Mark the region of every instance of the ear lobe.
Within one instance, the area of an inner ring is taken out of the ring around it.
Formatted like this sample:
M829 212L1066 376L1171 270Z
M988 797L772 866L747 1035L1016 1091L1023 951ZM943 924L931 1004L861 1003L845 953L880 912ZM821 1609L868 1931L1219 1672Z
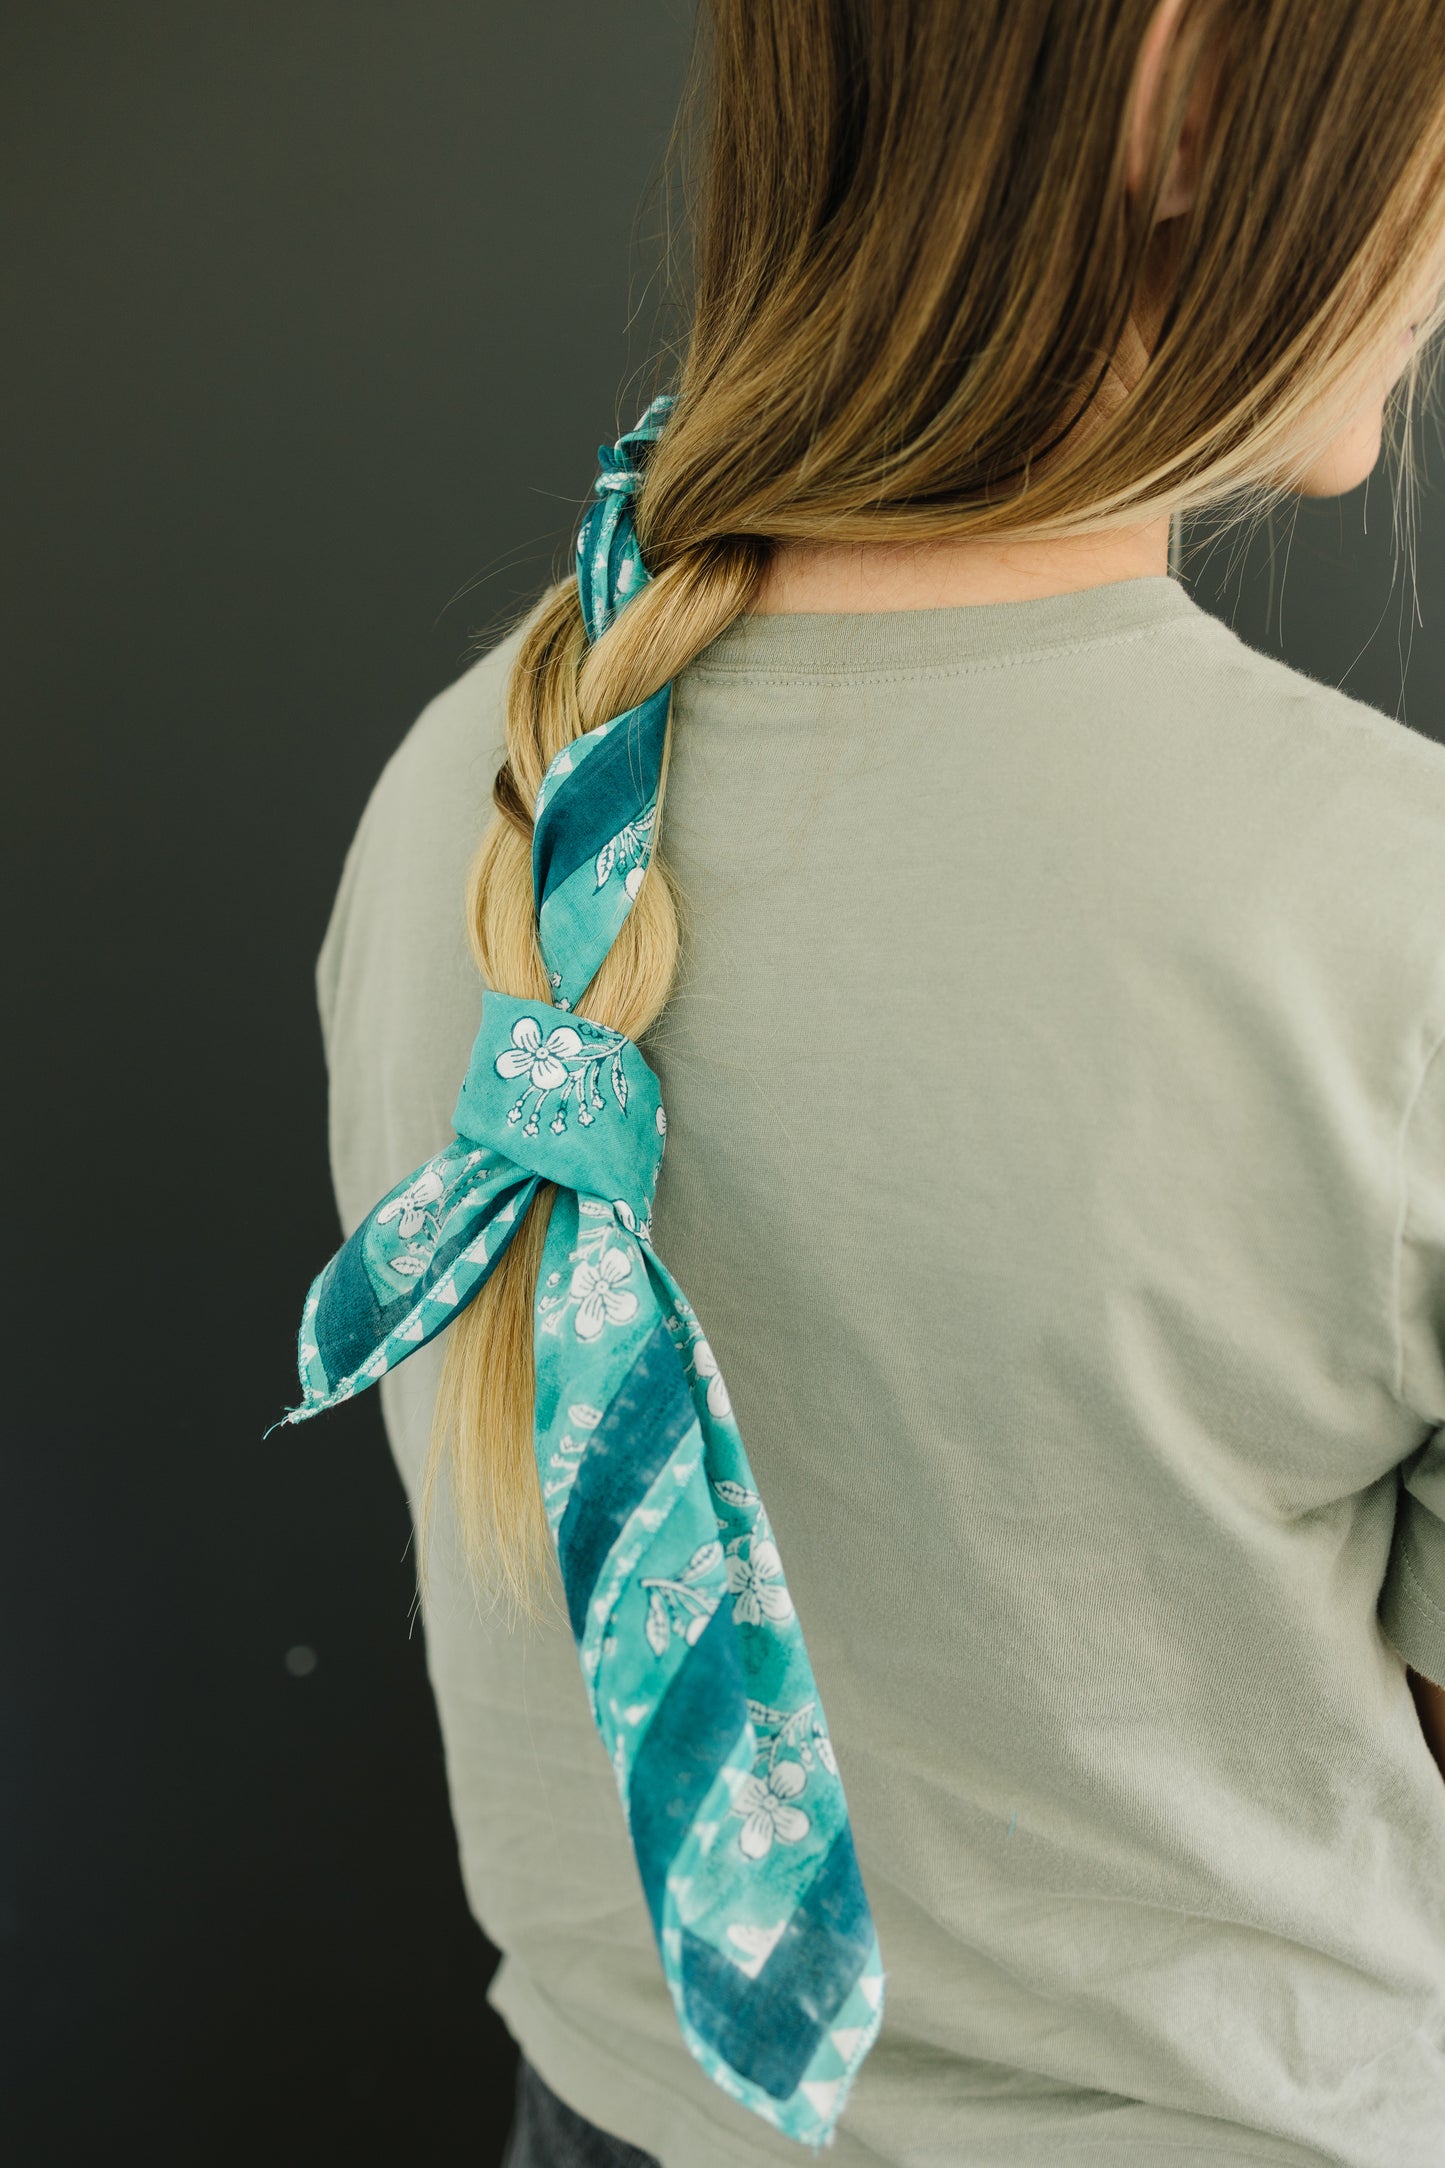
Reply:
M1192 164L1182 142L1176 150L1155 211L1156 223L1180 215L1188 209L1193 200L1195 189L1191 178Z

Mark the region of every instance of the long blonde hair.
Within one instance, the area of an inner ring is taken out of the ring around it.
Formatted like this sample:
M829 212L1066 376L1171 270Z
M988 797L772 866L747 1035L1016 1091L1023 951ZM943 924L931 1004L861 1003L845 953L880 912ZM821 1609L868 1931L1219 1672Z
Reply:
M679 403L650 459L635 518L650 581L590 648L571 576L548 589L528 615L507 693L507 750L466 894L471 943L485 985L530 1000L549 997L535 932L530 810L548 761L569 741L670 681L749 606L778 539L910 542L942 537L1057 537L1228 502L1244 510L1284 494L1329 434L1328 404L1367 377L1434 258L1445 197L1445 9L1424 0L1186 0L1161 74L1147 175L1137 193L1126 187L1128 118L1139 55L1157 0L703 0L693 71L677 135L690 211L689 333L674 383ZM451 1328L423 1492L423 1544L438 1468L449 1459L462 1536L476 1576L533 1618L555 1601L555 1570L533 1450L533 1300L553 1191L544 1185L490 1281ZM679 896L656 850L634 906L577 1012L639 1039L667 1004L679 955ZM1156 221L1154 209L1195 83L1207 86L1210 119L1193 203L1185 215ZM1426 341L1445 315L1438 300L1402 379L1406 423ZM1148 365L1122 386L1116 361L1129 334Z

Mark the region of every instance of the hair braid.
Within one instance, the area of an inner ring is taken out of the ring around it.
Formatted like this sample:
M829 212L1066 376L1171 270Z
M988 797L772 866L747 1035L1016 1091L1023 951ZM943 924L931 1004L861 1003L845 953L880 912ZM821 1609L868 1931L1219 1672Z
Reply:
M748 606L762 577L768 545L754 538L713 537L677 552L589 647L575 579L551 587L528 620L507 688L507 756L493 785L494 814L475 856L467 887L468 938L485 985L495 991L546 1002L552 995L538 942L532 864L533 804L550 761L570 742L669 683ZM419 1548L423 1561L436 1475L448 1456L462 1539L473 1573L527 1617L542 1616L555 1569L533 1444L534 1392L533 1303L555 1186L544 1182L500 1263L450 1330L423 1485ZM679 896L658 847L673 725L669 717L652 851L635 903L575 1012L637 1040L659 1017L673 989L680 947Z

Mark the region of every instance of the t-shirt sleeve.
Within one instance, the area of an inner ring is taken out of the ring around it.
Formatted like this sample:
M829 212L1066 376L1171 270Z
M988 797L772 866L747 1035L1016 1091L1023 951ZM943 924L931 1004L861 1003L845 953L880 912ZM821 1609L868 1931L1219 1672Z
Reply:
M1409 1665L1432 1681L1445 1686L1445 1030L1426 1042L1423 1065L1401 1128L1399 1156L1401 1212L1396 1257L1397 1397L1431 1427L1418 1448L1401 1464L1394 1536L1379 1606L1381 1625Z
M315 992L326 1064L331 1065L340 978L357 894L365 877L363 861L367 854L368 822L375 805L375 799L366 808L350 843L315 967Z
M429 705L387 764L371 795L352 842L316 966L316 992L328 1070L330 1163L342 1229L349 1234L377 1201L453 1137L451 1118L480 1016L482 985L465 936L467 868L491 815L491 784L504 750L501 696L515 640L511 638Z

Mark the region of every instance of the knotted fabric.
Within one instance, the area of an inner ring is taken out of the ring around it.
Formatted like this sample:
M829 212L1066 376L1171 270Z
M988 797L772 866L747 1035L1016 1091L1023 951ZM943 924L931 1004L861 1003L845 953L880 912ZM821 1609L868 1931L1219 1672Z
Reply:
M300 1332L301 1420L354 1395L443 1329L486 1281L543 1180L558 1186L537 1282L535 1440L540 1480L589 1702L614 1773L677 2020L688 2048L716 2084L786 2135L813 2146L830 2144L848 2089L881 2024L884 1978L833 1749L778 1550L715 1359L692 1307L651 1246L652 1207L667 1127L656 1076L630 1039L572 1012L632 907L652 852L670 686L570 743L549 765L536 798L533 867L540 947L554 998L551 1004L484 990L480 1025L453 1118L455 1140L384 1197L311 1287ZM664 394L601 459L576 561L586 630L596 640L646 578L630 514L643 460L673 402Z

